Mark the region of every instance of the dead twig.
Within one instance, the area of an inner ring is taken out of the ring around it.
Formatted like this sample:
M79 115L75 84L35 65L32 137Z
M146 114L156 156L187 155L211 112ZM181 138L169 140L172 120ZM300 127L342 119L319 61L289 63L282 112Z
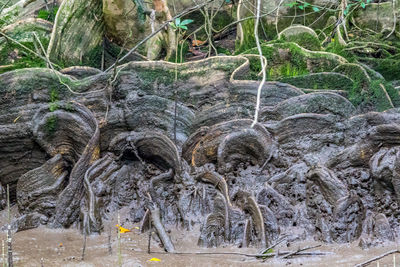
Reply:
M84 238L82 252L81 261L84 261L86 246L87 238L87 234L85 230L84 233Z
M272 245L268 247L267 248L260 251L259 254L264 254L268 252L270 250L274 248L285 240L287 240L285 239L289 236L286 235L284 236L279 239Z
M389 251L385 253L370 259L362 263L356 265L353 267L362 267L366 266L371 263L387 256L392 254L399 253L400 253L400 251L398 250L393 250Z
M151 253L156 254L163 254L184 255L233 255L249 257L262 258L280 256L288 254L293 253L292 251L283 251L274 253L258 254L251 254L236 252L175 252L171 253L165 252L154 252L154 251ZM321 256L331 254L330 252L300 252L296 251L296 255L301 256Z
M311 249L316 248L322 246L320 245L316 245L314 246L309 246L302 249L299 248L297 251L295 251L283 256L282 258L288 258L292 256L296 255L300 252L301 252Z

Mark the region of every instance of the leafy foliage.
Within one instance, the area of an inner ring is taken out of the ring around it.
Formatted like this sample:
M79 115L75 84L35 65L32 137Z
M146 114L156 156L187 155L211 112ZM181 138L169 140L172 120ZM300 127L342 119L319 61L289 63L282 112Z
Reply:
M296 0L296 1L291 2L285 5L291 8L299 8L301 10L306 10L304 9L311 7L314 12L318 12L320 11L319 7L311 4L310 3Z
M170 26L176 31L181 29L184 30L188 30L187 25L193 22L193 20L191 19L186 19L182 21L181 22L181 18L178 18L174 21L176 22L170 22Z

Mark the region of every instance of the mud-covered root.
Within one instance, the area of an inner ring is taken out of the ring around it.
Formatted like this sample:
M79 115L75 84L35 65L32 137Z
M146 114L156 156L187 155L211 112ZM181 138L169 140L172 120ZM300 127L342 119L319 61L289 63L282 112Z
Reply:
M153 201L157 203L158 201L158 197L156 192L156 188L158 185L159 184L165 182L169 180L173 180L174 176L174 173L172 168L165 173L163 173L157 176L152 178L150 181L149 189L149 193Z
M207 216L205 223L203 224L200 236L198 243L199 246L214 247L219 247L222 243L230 241L230 231L229 212L230 208L225 198L221 193L217 193L217 194L214 200L214 205L213 212Z
M226 181L224 177L214 171L205 169L206 170L202 171L197 175L196 174L195 180L205 183L209 183L214 185L221 193L224 197L228 205L231 206L231 203L229 195L228 186Z
M108 156L105 156L96 161L86 172L84 178L85 197L82 201L81 206L81 225L82 231L86 234L96 233L100 233L103 227L102 222L98 200L93 189L92 183L99 175L103 174L112 162L112 158Z
M56 102L42 108L35 114L32 120L32 130L35 141L45 150L48 155L53 156L57 154L61 154L65 160L72 164L76 163L84 151L89 141L95 132L97 127L97 122L92 112L82 105L75 102Z
M375 194L378 196L383 194L385 190L390 190L395 197L395 201L397 201L397 205L400 205L400 146L389 148L382 148L371 158L370 163L370 167L372 176L377 182L375 186Z
M258 246L265 248L267 244L265 228L264 222L264 218L259 206L254 198L247 192L239 190L233 198L235 204L245 212L249 214L252 221L254 232L255 230L253 241L255 241Z
M250 219L247 219L244 226L243 234L243 238L241 246L244 247L248 247L250 243L251 240L251 236L252 222Z
M143 233L149 230L150 230L151 218L151 213L149 209L147 209L143 217L140 222L140 229L141 233Z
M394 233L390 226L389 222L387 218L384 214L380 213L375 213L371 211L367 211L365 220L362 225L362 233L359 242L359 246L364 249L384 243L388 241L394 241L395 237Z
M223 173L233 170L235 166L242 162L247 162L254 166L257 165L261 167L264 163L271 155L271 138L268 132L264 131L260 131L256 129L244 129L240 131L232 133L226 136L219 146L218 149L218 172ZM262 126L257 127L261 128Z
M165 250L168 252L174 252L175 250L174 246L164 227L164 226L161 221L160 214L160 209L157 207L151 207L150 212L151 216L152 224L156 230L159 237L163 245Z
M193 166L198 167L203 166L208 163L218 163L218 172L223 173L230 170L238 163L243 163L251 165L257 165L262 166L265 161L269 158L273 150L272 138L268 131L262 125L258 124L253 128L251 128L251 120L243 119L238 120L234 120L217 124L211 127L201 127L198 131L191 135L184 145L182 150L182 154L186 161L190 162Z
M334 206L338 200L348 195L348 190L345 184L342 183L331 170L323 166L317 166L311 168L307 174L307 179L315 184L320 190L324 197L330 204Z
M64 105L63 107L65 111L61 112L58 117L59 119L60 131L63 130L59 135L63 136L63 131L70 134L65 137L69 137L72 139L66 138L63 142L61 139L58 148L62 148L64 143L72 145L71 149L70 156L74 156L76 149L72 149L78 144L82 145L84 148L80 155L78 153L78 158L71 171L68 184L59 196L57 200L56 211L52 224L57 227L62 226L67 227L78 220L80 212L79 206L85 194L84 185L84 176L90 166L99 158L100 150L99 146L100 132L97 121L92 112L84 106L73 103L69 103L69 106ZM63 120L63 118L70 118L70 114L66 114L69 109L74 116L74 120ZM68 143L75 139L81 141L78 143ZM86 137L84 139L78 138L82 136ZM83 129L82 125L86 126ZM51 146L47 148L53 148Z
M361 234L362 228L362 223L365 217L365 208L359 196L354 192L349 192L351 193L347 196L338 200L335 206L332 220L332 224L330 227L330 235L332 239L336 242L340 242L345 243L351 242L359 238Z
M110 144L110 149L116 155L121 157L125 154L129 153L144 163L147 161L151 162L162 169L167 170L172 168L177 175L174 177L177 178L181 172L181 162L178 150L174 143L166 136L160 133L154 132L131 132L120 134L113 139Z
M24 218L17 223L19 230L40 226L35 224L45 221L43 219L39 220L29 220L29 218L34 218L38 216L25 216L33 213L37 213L46 218L46 221L54 215L58 196L65 186L68 173L65 162L60 154L58 154L41 166L22 175L18 181L17 186L17 203L19 212Z

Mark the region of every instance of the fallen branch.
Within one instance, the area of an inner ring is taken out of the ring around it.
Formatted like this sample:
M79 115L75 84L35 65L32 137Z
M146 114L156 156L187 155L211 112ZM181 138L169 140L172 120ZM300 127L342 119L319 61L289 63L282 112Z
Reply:
M284 251L280 252L261 254L251 254L236 252L174 252L170 253L164 252L151 252L154 254L163 254L184 255L233 255L249 257L261 258L272 257L280 256L292 253L294 253L290 251ZM331 252L300 252L296 251L296 255L301 256L319 256L331 254Z
M264 254L268 252L268 251L272 249L284 241L289 236L286 236L288 235L284 236L277 240L278 241L274 243L274 244L259 252L260 254Z
M368 260L362 263L356 265L353 267L362 267L366 266L371 263L387 256L392 254L399 253L400 253L400 251L398 250L393 250L389 251L385 253L370 259L371 260Z
M290 253L282 257L283 258L288 258L295 255L298 255L299 252L301 252L311 249L316 248L322 246L320 245L317 245L313 246L309 246L302 249L299 248L297 251L293 252Z

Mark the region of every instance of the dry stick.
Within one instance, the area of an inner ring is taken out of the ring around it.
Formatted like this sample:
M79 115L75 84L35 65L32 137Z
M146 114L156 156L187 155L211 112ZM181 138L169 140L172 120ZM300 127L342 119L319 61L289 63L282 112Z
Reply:
M103 37L102 47L102 51L101 66L101 71L104 71L105 61L105 42Z
M3 267L6 267L5 254L5 249L4 240L2 240L2 259Z
M82 251L81 261L84 261L85 252L86 248L87 234L85 230L84 231L84 239Z
M149 255L151 252L151 238L152 226L152 222L150 217L149 222L149 227L148 242L148 247L147 251Z
M171 253L165 252L152 252L154 253L159 254L163 254L184 255L233 255L249 257L262 258L279 256L284 255L291 253L294 253L291 251L284 251L280 252L263 254L249 254L237 252L175 252ZM296 250L296 255L301 256L320 256L330 254L330 252L297 252Z
M10 226L11 220L10 209L10 205L9 190L9 184L7 184L6 191L7 189L6 195L7 193L7 217L8 223Z
M108 235L108 241L107 239L108 245L108 254L111 255L112 255L111 239L111 223L109 228Z
M118 242L118 266L122 266L122 259L121 248L121 244L120 227L121 227L120 224L120 215L118 211L118 236L117 234Z
M164 23L160 27L145 38L142 40L126 54L104 71L107 72L114 68L118 63L122 61L135 51L143 44L148 40L154 36L159 32L169 25L170 22L175 21L176 18L179 18L186 15L191 13L201 8L214 1L215 0L209 0L205 2L196 6L185 9L185 10L172 18Z
M11 224L10 205L10 201L9 188L9 184L7 184L7 202L8 220L7 238L8 248L8 267L13 267L13 263L12 246L12 241L11 228Z
M368 260L362 263L356 265L353 267L361 267L366 266L371 263L387 256L392 254L399 253L400 253L400 251L398 250L393 250L389 251L385 253L370 259L371 260Z
M282 238L278 239L278 241L274 243L274 244L259 252L259 254L263 254L266 253L270 250L274 248L285 240L287 240L285 239L289 236L283 236Z
M297 251L290 253L282 257L283 258L287 258L297 254L300 252L304 252L303 251L319 247L322 245L316 245L314 246L309 246L302 249L298 249Z

